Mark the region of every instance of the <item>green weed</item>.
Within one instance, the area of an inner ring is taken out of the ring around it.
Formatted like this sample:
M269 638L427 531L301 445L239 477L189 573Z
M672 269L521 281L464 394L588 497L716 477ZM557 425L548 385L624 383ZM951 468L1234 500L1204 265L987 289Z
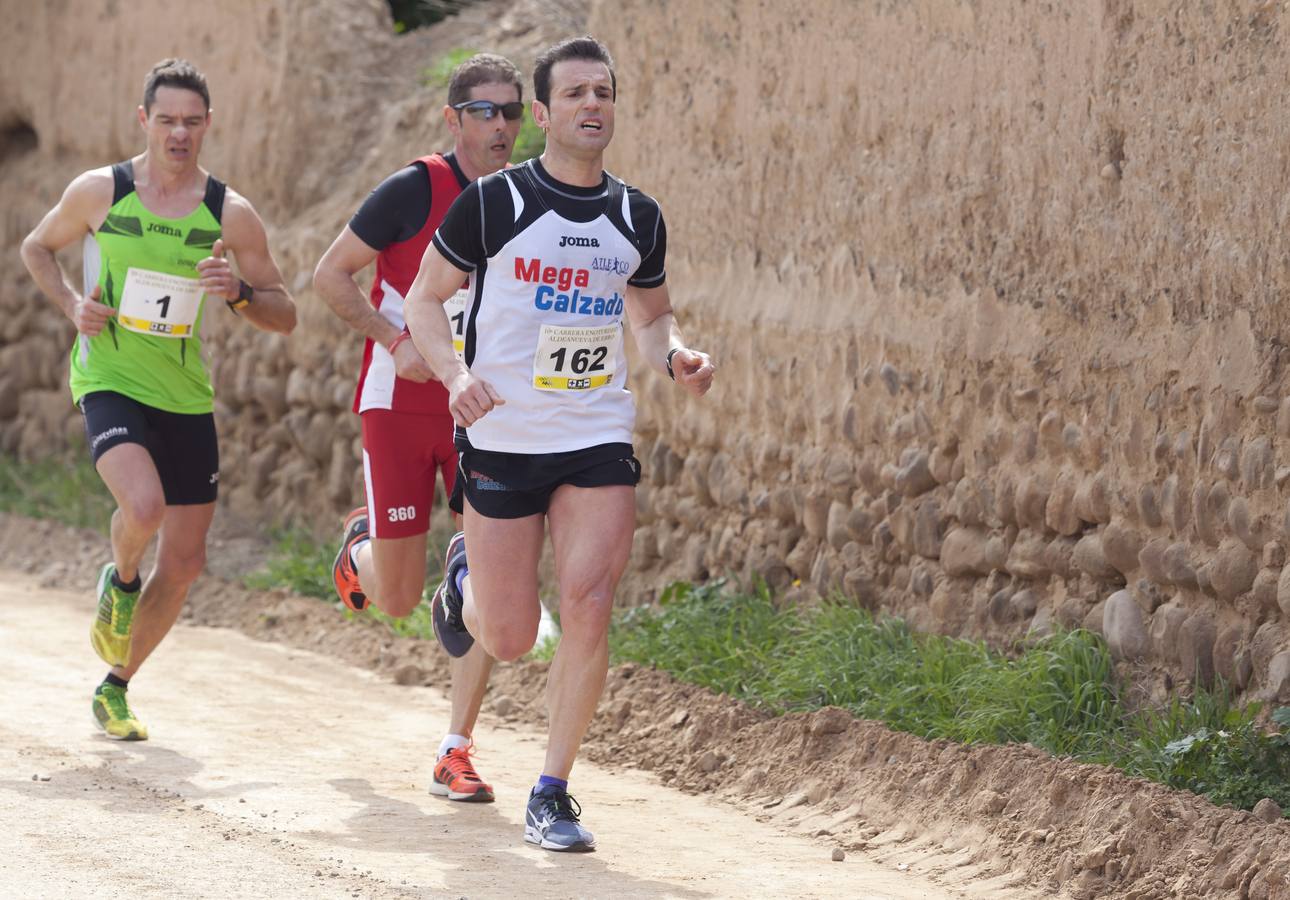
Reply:
M336 549L328 546L304 529L293 527L271 530L269 537L272 544L268 560L263 567L246 575L243 580L247 587L257 590L284 588L300 595L328 601L338 602L331 575L332 566Z
M90 461L79 455L72 459L25 462L8 455L0 457L0 510L33 518L51 519L70 526L93 529L107 535L111 516L117 505Z
M434 88L446 91L453 72L456 68L478 52L472 48L458 47L450 50L429 66L422 70L422 83L427 87Z
M437 23L448 17L457 14L474 0L388 0L393 19L393 27L396 34L404 34L416 29Z
M656 666L680 679L729 694L774 713L810 710L832 704L921 737L971 743L1029 743L1055 755L1112 765L1132 774L1206 796L1214 802L1248 808L1265 796L1290 810L1290 742L1280 734L1262 731L1257 724L1258 706L1235 709L1224 686L1198 691L1160 711L1129 712L1121 701L1109 652L1101 637L1083 630L1055 634L1012 656L978 642L914 633L898 619L876 619L865 611L835 600L813 609L778 609L764 584L749 590L730 590L720 581L701 586L674 584L664 592L657 607L632 608L616 617L610 633L611 658ZM1290 708L1273 714L1277 724L1290 729Z
M545 148L545 135L532 118L530 109L527 103L520 130L513 148L510 161L513 165L541 155Z
M285 589L301 595L339 604L331 573L338 544L319 539L309 531L299 527L286 527L270 532L271 547L266 564L243 578L244 585L254 590ZM454 525L441 495L437 494L431 518L432 526L427 539L427 560L424 597L427 601L418 605L407 617L399 618L391 617L370 604L365 612L356 614L346 610L347 617L369 616L384 624L397 635L434 640L428 597L443 577L442 552L453 532Z

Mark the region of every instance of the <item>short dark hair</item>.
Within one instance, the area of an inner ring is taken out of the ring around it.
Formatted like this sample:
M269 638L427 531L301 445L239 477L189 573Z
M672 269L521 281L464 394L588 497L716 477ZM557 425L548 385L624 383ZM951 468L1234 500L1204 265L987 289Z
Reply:
M616 76L612 58L607 48L591 35L568 39L547 49L537 58L533 75L536 99L549 107L550 87L550 73L556 63L569 60L586 60L600 62L608 67L611 78L611 85L616 99Z
M208 112L210 108L210 96L205 76L189 61L179 58L167 58L154 65L146 77L144 86L143 101L145 113L149 112L155 101L157 89L164 86L175 87L189 90L201 95Z
M523 99L523 86L521 72L507 59L498 55L487 53L479 53L469 58L454 69L450 77L448 89L448 106L468 101L471 88L481 85L497 83L514 85L519 92L519 99Z

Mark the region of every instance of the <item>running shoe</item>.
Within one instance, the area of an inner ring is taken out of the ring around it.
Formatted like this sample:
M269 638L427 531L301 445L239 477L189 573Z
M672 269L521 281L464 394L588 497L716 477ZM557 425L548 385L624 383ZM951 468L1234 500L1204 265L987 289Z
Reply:
M129 664L132 622L140 592L125 592L113 584L114 564L110 562L103 567L97 586L98 605L96 617L92 624L90 635L92 647L100 658L110 666L125 666Z
M465 655L474 643L474 639L467 630L462 617L462 607L464 599L456 584L457 573L466 565L465 533L457 532L449 542L445 556L444 577L434 594L431 601L433 629L440 643L451 656L458 658Z
M443 796L455 801L484 803L493 802L494 798L492 787L481 779L471 761L472 747L458 747L450 750L436 762L429 791L432 795Z
M361 611L366 608L368 601L361 588L357 572L352 561L351 549L358 541L369 539L369 523L366 506L362 506L350 512L344 522L341 545L333 564L333 582L338 595L345 606L354 611Z
M548 785L539 790L535 788L531 793L526 810L525 841L549 850L565 852L586 852L595 850L595 839L591 832L579 824L581 809L578 803L563 789Z
M146 727L135 718L128 706L126 696L126 689L110 684L101 684L96 690L92 703L92 710L96 724L111 739L131 741L147 740L148 735Z

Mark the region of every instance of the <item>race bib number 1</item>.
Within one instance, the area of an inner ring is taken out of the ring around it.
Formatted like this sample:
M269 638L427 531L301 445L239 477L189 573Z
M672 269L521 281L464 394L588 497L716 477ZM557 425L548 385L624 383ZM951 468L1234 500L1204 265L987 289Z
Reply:
M586 327L542 326L535 356L533 385L537 390L563 391L599 389L613 382L622 334L621 323L606 326Z
M443 303L444 309L449 318L452 332L454 350L459 358L464 358L464 334L468 295L468 291L465 287L457 291Z
M117 320L122 327L135 332L170 338L192 338L203 292L197 279L161 273L132 267L128 269Z

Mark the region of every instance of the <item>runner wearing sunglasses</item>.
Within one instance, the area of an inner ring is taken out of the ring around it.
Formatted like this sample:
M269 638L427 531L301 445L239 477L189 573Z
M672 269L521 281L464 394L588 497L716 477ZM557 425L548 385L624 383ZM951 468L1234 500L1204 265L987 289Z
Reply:
M479 643L496 659L516 659L534 646L539 623L538 562L549 525L559 592L562 636L548 675L549 739L543 768L526 806L525 840L555 851L590 851L596 844L567 788L570 772L603 688L607 667L607 631L616 587L630 555L635 521L634 489L641 471L632 446L635 413L623 345L623 321L630 321L640 360L698 397L710 388L715 370L707 355L687 348L675 322L665 278L666 231L657 202L603 171L603 154L613 135L616 84L612 61L605 47L588 37L563 42L541 54L534 71L534 118L548 135L542 157L483 178L457 199L434 237L406 303L413 341L449 391L465 498L464 531L448 544L445 578L431 602L440 643L453 655L475 652ZM470 277L463 359L455 353L451 300L467 272Z
M452 202L468 184L507 165L520 126L522 86L519 70L501 56L478 54L458 67L451 77L443 116L455 140L452 152L421 157L388 177L372 192L317 265L313 285L342 320L366 339L353 410L360 414L367 503L347 516L332 573L339 598L351 609L364 610L371 603L392 617L408 616L421 601L426 571L427 536L438 471L447 494L452 491L457 460L446 392L404 330L404 300L432 236ZM451 719L431 775L431 792L459 801L484 802L493 800L492 788L479 777L469 758L473 731L493 663L480 648L452 662ZM375 260L376 270L369 303L354 278ZM458 336L463 329L464 294L449 304Z

